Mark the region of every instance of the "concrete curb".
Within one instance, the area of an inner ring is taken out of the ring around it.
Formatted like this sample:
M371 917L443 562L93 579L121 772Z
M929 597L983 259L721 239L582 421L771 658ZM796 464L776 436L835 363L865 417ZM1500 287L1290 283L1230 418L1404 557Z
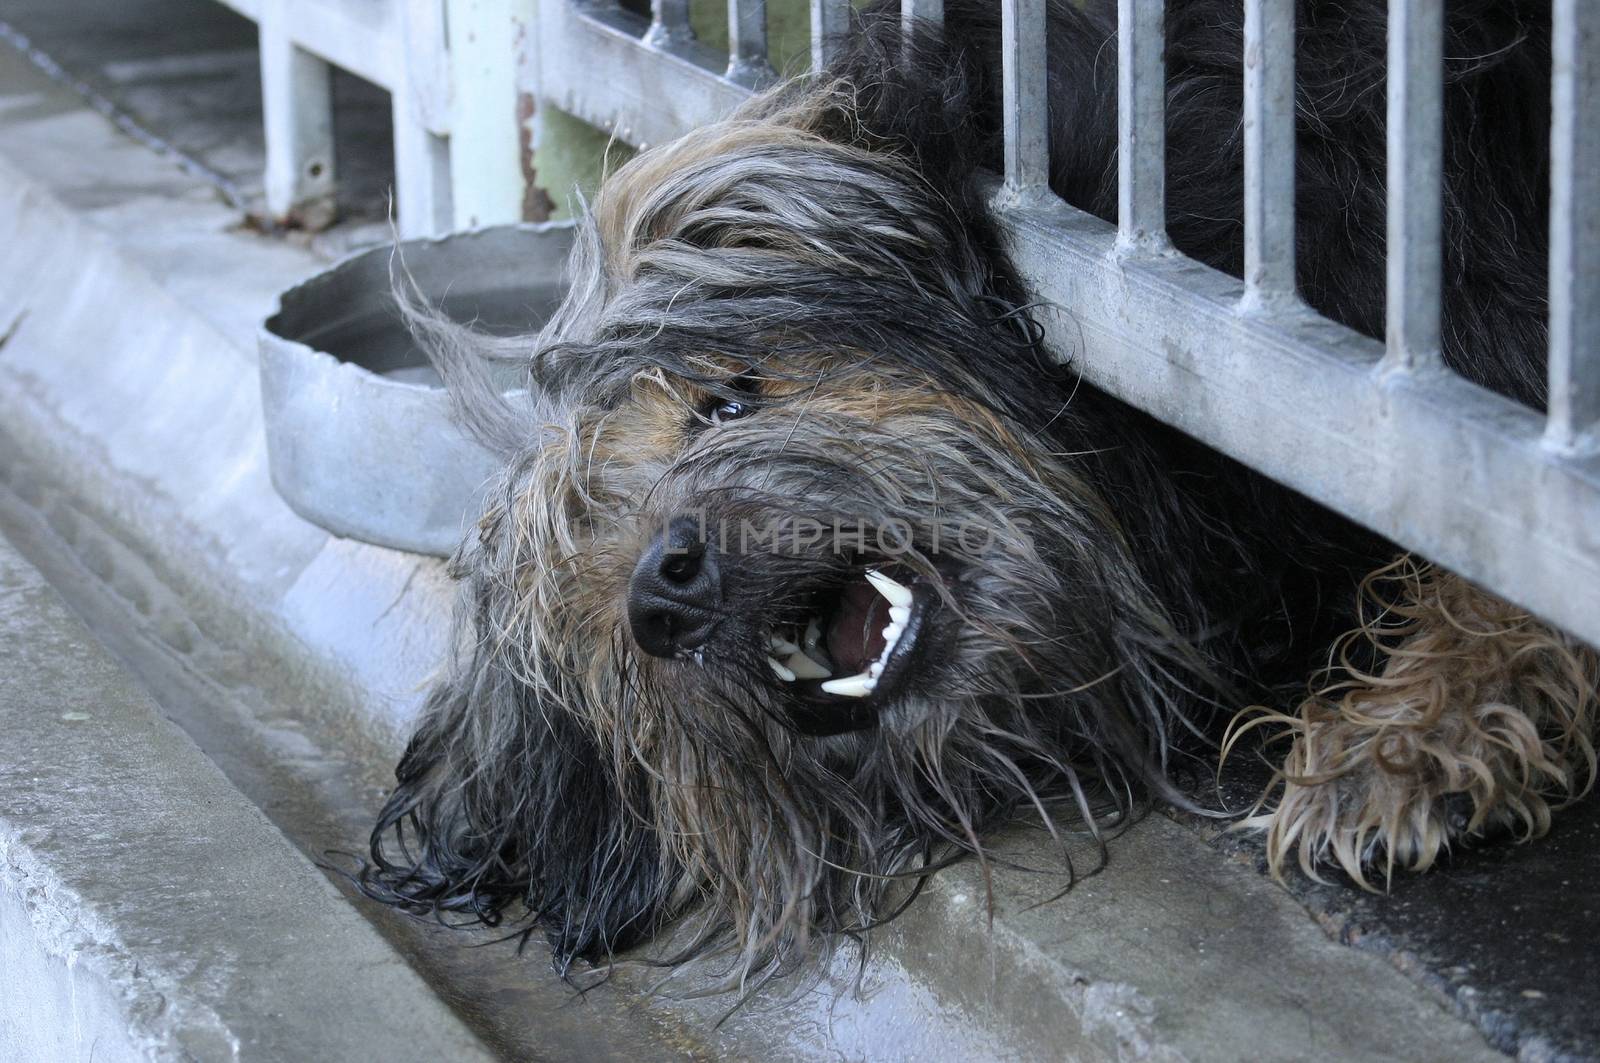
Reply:
M38 575L0 539L0 729L7 737L0 777L0 1018L0 1054L13 1059L490 1059L487 1051L366 923L340 901L336 890L106 656ZM358 1026L343 1020L350 1014L371 1017Z
M251 351L255 325L279 288L316 267L309 257L227 228L226 212L152 157L70 114L21 125L0 114L0 335L0 499L0 519L31 528L32 541L117 610L103 635L133 627L162 663L199 677L294 739L260 746L270 763L257 790L227 770L303 847L355 841L376 793L336 800L326 772L298 771L294 742L340 753L353 772L382 776L441 649L451 596L438 562L333 539L290 514L268 483ZM1471 1027L1382 959L1331 943L1293 899L1175 823L1153 815L1114 843L1110 868L1052 904L1031 908L1061 887L1059 877L999 872L992 921L979 869L966 865L941 874L926 896L884 934L860 978L848 949L815 987L742 1009L716 1028L731 1000L680 1000L648 990L651 974L625 972L584 999L619 1030L632 1022L652 1053L719 1057L1213 1059L1497 1059ZM535 962L503 965L488 979L468 968L492 964L490 949L451 968L418 949L407 956L485 1025L503 1031L506 1055L529 1054L527 1025L564 1022L581 1038L584 1020L492 1004L497 999L556 1001L563 992ZM282 811L278 768L315 803L349 803L329 834L299 831ZM137 190L73 206L107 172L139 174ZM1013 849L1023 864L1060 866L1037 838L1019 833ZM263 725L207 747L225 763L266 733ZM181 717L192 735L216 725L210 704ZM594 1056L621 1050L594 1041Z

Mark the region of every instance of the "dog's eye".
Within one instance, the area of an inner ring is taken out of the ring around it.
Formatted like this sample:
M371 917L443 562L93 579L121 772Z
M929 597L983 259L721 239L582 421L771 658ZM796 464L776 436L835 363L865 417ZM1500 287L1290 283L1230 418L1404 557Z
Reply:
M746 416L753 411L752 406L747 403L735 400L720 401L712 408L707 416L712 425L720 426L726 423Z
M717 427L753 414L760 406L761 391L758 382L752 373L747 370L722 381L717 393L705 396L703 404L697 409L697 423Z

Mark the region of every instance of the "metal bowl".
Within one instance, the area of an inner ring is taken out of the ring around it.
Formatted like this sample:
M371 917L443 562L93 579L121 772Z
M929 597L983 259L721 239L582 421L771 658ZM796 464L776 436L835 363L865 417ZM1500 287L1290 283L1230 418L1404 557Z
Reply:
M276 490L299 515L338 535L419 553L449 556L480 509L485 486L502 462L451 422L449 402L438 376L406 332L390 294L390 245L356 254L284 293L260 332L260 373L270 471ZM400 244L401 253L421 292L451 317L504 335L532 331L546 320L564 293L562 270L573 239L569 223L498 227Z

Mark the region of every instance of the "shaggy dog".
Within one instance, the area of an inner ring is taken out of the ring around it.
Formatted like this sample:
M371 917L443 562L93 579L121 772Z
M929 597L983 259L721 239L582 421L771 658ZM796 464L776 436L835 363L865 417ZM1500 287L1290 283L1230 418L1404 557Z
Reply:
M1182 758L1213 751L1227 721L1289 739L1269 801L1258 809L1272 865L1336 863L1362 883L1374 865L1424 867L1453 839L1509 828L1530 835L1590 778L1595 654L1510 606L1079 383L1066 351L1046 350L988 212L984 189L999 160L999 24L993 3L947 0L947 27L903 43L895 10L866 15L829 71L761 95L732 118L634 158L605 182L582 223L566 302L536 338L492 339L446 321L406 294L406 313L447 377L466 425L508 457L504 476L454 567L464 584L457 656L431 696L373 836L366 891L408 909L543 927L562 969L575 957L606 959L694 911L668 963L717 950L745 977L774 973L831 934L863 932L894 914L926 874L955 858L993 859L985 838L1018 815L1105 823L1153 797L1190 805L1171 779ZM1529 404L1543 402L1549 56L1548 3L1456 0L1448 26L1445 359L1458 373ZM1318 311L1374 336L1384 324L1384 3L1299 4L1297 207L1299 290ZM1168 33L1169 231L1179 250L1236 275L1242 270L1240 0L1171 0ZM1103 5L1051 8L1052 188L1073 205L1110 219L1116 203L1115 29ZM508 403L491 381L507 361L531 375L537 408Z

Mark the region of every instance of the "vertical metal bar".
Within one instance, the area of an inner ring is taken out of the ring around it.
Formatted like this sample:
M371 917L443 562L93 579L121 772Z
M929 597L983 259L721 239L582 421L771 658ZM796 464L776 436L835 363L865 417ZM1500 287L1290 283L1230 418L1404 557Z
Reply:
M274 218L314 230L330 225L335 215L335 163L330 64L294 45L289 32L289 12L283 0L267 0L260 12L259 47L266 160L263 183L267 209Z
M1554 11L1550 228L1550 334L1547 445L1565 453L1600 447L1600 5L1591 0L1556 0Z
M403 84L392 95L392 117L394 126L395 202L400 234L406 238L442 235L449 231L452 220L449 139L433 134L419 118L415 104L409 100L406 88Z
M1246 0L1244 62L1245 307L1268 307L1291 299L1295 290L1295 0Z
M850 10L849 0L810 0L810 18L812 70L822 70L835 53L848 25Z
M686 42L694 39L689 20L690 5L689 0L651 0L651 23L644 42L653 47L663 47Z
M1048 100L1047 89L1046 0L1002 0L1004 184L1007 197L1018 199L1041 195L1048 191L1049 155Z
M446 0L400 0L391 6L398 7L401 39L400 54L403 69L396 80L407 85L416 118L436 136L447 136L450 131L452 116L452 92ZM504 0L487 0L503 8ZM303 7L305 0L294 0L297 7ZM497 28L499 33L505 33L503 26Z
M447 0L448 58L454 94L449 130L449 162L453 228L460 229L521 221L527 181L522 154L517 82L517 40L507 29L509 12L506 0Z
M942 26L944 18L944 0L902 0L902 30L908 37L912 34L915 25L920 21L926 26Z
M1165 140L1164 117L1165 89L1165 0L1118 0L1118 143L1119 177L1118 222L1119 245L1125 249L1159 250L1166 248L1165 221Z
M1391 0L1388 25L1387 110L1387 260L1386 349L1382 370L1424 370L1440 366L1441 320L1443 108L1443 0Z
M768 57L766 13L766 0L728 0L729 50L729 64L727 75L731 80L752 86L768 78L772 72Z
M402 237L437 236L449 231L453 219L451 185L449 79L446 15L440 0L406 0L400 6L403 60L396 82L390 86L394 144L395 182L395 206Z

